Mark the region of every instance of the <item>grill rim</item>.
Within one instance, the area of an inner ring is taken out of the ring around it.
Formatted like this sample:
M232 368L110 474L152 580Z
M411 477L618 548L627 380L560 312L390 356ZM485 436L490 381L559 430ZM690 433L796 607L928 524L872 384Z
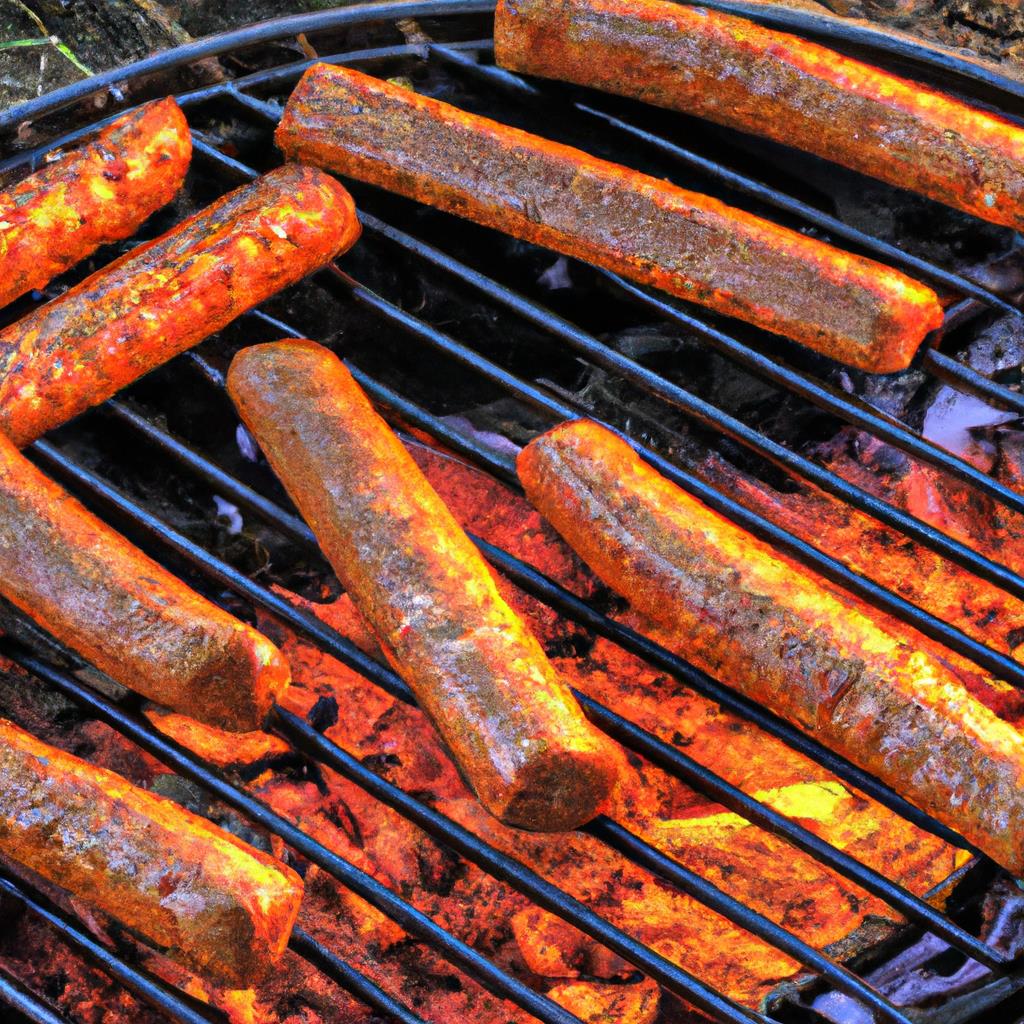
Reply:
M453 10L449 13L458 14L467 14L482 13L474 4L458 3L459 4L444 3L440 4L436 3L425 4L389 4L385 5L379 4L363 8L361 10L366 11L371 11L375 14L383 9L393 9L397 7L402 7L403 11L408 12L410 8L420 9L424 7L429 7L429 10L424 12L419 16L425 16L425 14L438 14L439 12L438 8L442 7L447 9L450 8L457 8L457 10ZM354 291L357 289L362 289L366 294L365 298L369 298L371 305L375 299L377 302L386 302L386 300L379 299L381 298L375 295L367 289L363 289L359 283L353 279L349 278L349 282L345 282L342 278L344 284L348 286L350 290ZM42 456L41 461L45 461L50 457L51 453L56 452L59 457L59 452L46 442L41 442L34 449L37 456ZM568 410L570 415L574 415L577 414L571 407L560 402L559 400L555 399L554 400L543 394L543 392L539 392L543 399L543 403L549 408L554 408L561 405L566 410ZM219 159L233 165L233 167L236 172L240 171L244 173L248 172L248 169L238 161L234 161L229 158L224 157L223 154L216 154ZM494 466L493 468L499 471L500 475L504 475L507 476L509 472L509 467L507 463ZM486 460L490 460L490 454L477 446L477 450L475 454L478 461L481 457ZM754 1014L753 1016L749 1016L745 1018L735 1018L738 1019L745 1019L766 1020L765 1016L758 1014ZM39 661L36 667L45 675L53 669L43 669L44 662ZM429 326L415 323L412 323L408 325L413 328L414 332L418 332L421 326ZM121 77L116 80L122 80L126 73L132 69L128 68L126 69L121 69ZM232 98L239 99L243 94L237 92L237 81L234 83L229 83L236 85L236 95ZM351 12L360 10L359 8L346 8L345 11L350 13ZM202 152L202 148L206 145L200 141L200 146L197 147L197 151ZM21 162L24 157L17 157L13 158L15 162ZM418 48L414 45L407 48L411 51L414 52ZM46 147L42 147L43 150L52 148L53 144L52 142ZM277 19L278 22L285 21L292 21L295 19ZM87 130L90 131L95 129L96 125L90 125ZM209 157L212 153L216 153L215 149L210 152L203 154ZM666 465L677 472L679 472L675 467L671 467L671 464L666 463ZM460 439L456 439L461 441L464 446L467 439L462 438ZM285 68L280 68L273 69L271 70L279 72ZM347 277L344 272L339 270L337 272ZM337 12L323 12L328 15L336 13ZM96 80L88 80L91 84L95 84ZM315 31L318 29L306 29L306 31ZM294 334L295 332L289 329L288 333ZM662 468L656 461L654 465L658 465L658 468ZM483 5L485 14L487 5ZM459 44L462 46L469 48L466 44ZM553 406L552 402L557 403L557 406ZM97 86L99 88L103 88L102 84ZM522 382L516 381L517 384L522 384ZM713 4L709 4L706 6L714 6ZM224 35L232 35L232 33L228 33ZM284 66L287 67L291 67L295 65ZM253 99L250 97L246 97L246 99ZM707 328L710 330L714 330L714 328ZM736 342L738 346L742 343ZM963 845L962 840L959 845ZM232 92L229 88L228 93ZM733 1018L723 1018L726 1019L735 1019ZM378 20L387 20L382 18ZM545 1017L541 1019L550 1019ZM299 18L303 16L295 16ZM1004 967L1005 965L1005 957L1004 959ZM205 148L210 149L210 146ZM702 326L707 327L707 324ZM666 470L662 469L663 473ZM371 986L374 983L370 982ZM333 25L330 27L337 27ZM390 48L393 50L397 48ZM189 58L190 60L196 58ZM281 325L286 327L288 325ZM440 332L436 332L435 333L440 334ZM631 723L627 723L626 724L631 725ZM219 36L214 38L220 38ZM145 63L144 61L139 63ZM254 101L258 103L260 101ZM13 108L16 110L19 108ZM38 150L34 152L40 152ZM1019 316L1019 311L1017 311L1017 312ZM450 430L449 433L453 433ZM398 312L401 313L400 309ZM532 387L532 385L528 387Z

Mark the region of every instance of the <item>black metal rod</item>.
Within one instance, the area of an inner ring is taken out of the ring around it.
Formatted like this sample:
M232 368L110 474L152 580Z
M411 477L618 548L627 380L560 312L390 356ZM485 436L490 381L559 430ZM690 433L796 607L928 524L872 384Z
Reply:
M274 726L297 748L342 775L425 831L428 835L577 928L648 974L648 967L636 960L637 950L644 947L521 862L501 852L449 818L437 812L364 766L361 762L286 709L276 706L273 710ZM668 879L673 885L752 934L767 941L869 1008L878 1018L899 1024L910 1024L905 1015L863 981L792 934L665 855L649 847L623 827L603 817L582 829L637 863ZM630 847L624 836L635 844Z
M457 48L433 43L429 51L449 66L459 69L475 80L534 104L561 104L652 149L660 155L698 172L733 191L788 213L887 262L961 294L971 296L1005 313L1021 318L1024 313L994 293L963 276L913 255L894 245L851 226L839 219L772 187L609 113L578 100L560 101L550 88L545 89L504 68L477 63L468 48Z
M398 45L346 51L269 68L234 79L228 79L173 95L180 106L185 109L229 95L234 95L243 89L285 84L297 80L306 69L315 63L354 64L403 58L423 53L423 44L407 43ZM107 116L53 138L41 145L14 154L0 161L0 175L22 166L34 171L48 153L83 139L136 108L127 107ZM452 52L468 49L476 51L493 45L492 40L475 40L446 44Z
M97 694L88 691L90 711L114 725L160 760L211 790L218 798L269 828L286 842L410 932L435 946L475 979L544 1021L577 1021L550 1000L518 982L359 869L317 843L271 809L230 785L206 766L202 766L191 755ZM118 490L63 455L46 441L35 441L31 450L50 468L88 488L97 497L226 586L281 617L292 627L394 696L411 703L416 702L409 688L395 675L310 614L255 583L125 497ZM627 958L665 987L721 1021L749 1024L763 1019L736 1004L658 954L622 934L636 946ZM30 653L16 648L10 656L33 672L67 692L67 686L82 687ZM110 708L118 715L116 722L108 717Z
M582 830L697 900L790 956L819 975L836 989L846 993L869 1009L877 1020L908 1021L907 1016L876 990L862 981L844 966L812 948L808 957L807 946L790 932L745 905L619 823L603 815L584 826Z
M97 941L42 895L29 890L26 884L0 866L0 894L8 896L45 921L67 943L96 964L107 974L145 1003L181 1024L214 1024L226 1020L223 1014L198 1003L161 980L130 965L108 948Z
M618 288L650 311L695 333L717 350L751 371L805 398L816 406L867 432L976 489L1013 510L1024 513L1024 497L962 459L910 430L896 418L877 411L859 400L855 401L812 378L803 376L789 367L754 350L668 301L610 272L604 275Z
M842 499L862 503L866 512L877 517L879 512L897 521L882 520L979 576L1024 599L1024 581L1018 574L863 490L767 438L657 374L652 373L545 308L439 250L364 212L360 217L363 225L431 264L447 271L542 329L556 335L600 365L609 366L608 360L618 360L612 368L649 393L654 394ZM762 355L720 331L606 272L627 294L670 319L685 325L719 350L765 378L789 388L822 408L960 479L1024 515L1024 497L962 459L910 432L902 424L854 404L834 391ZM769 199L784 208L800 207L800 212L820 227L848 233L876 254L887 258L904 257L906 265L1015 316L1024 317L1024 313L983 288L847 226L838 221L810 208L783 194L616 119L611 121L689 159L758 198ZM463 50L433 45L430 50L451 64L484 75L513 79L532 94L535 87L501 69L477 64ZM234 90L231 97L273 124L280 115L278 108ZM233 160L233 170L245 174L245 166ZM573 106L587 113L591 109L576 102Z
M258 44L290 37L374 22L431 17L487 14L495 8L492 0L397 0L393 2L370 3L281 17L212 35L152 55L127 65L105 71L0 111L0 132L64 108L78 100L127 81L158 72L165 72L202 59Z
M317 941L296 924L289 941L289 949L306 960L341 987L388 1019L404 1024L426 1024L425 1020L402 1003L389 995L373 981Z
M72 1024L71 1019L54 1010L31 992L0 966L0 1001L34 1024Z
M604 275L629 296L657 314L694 332L714 348L755 373L806 398L816 406L930 464L1019 512L1024 513L1024 496L1000 483L971 464L913 433L896 419L854 402L827 386L761 354L672 304L609 272ZM431 245L363 212L360 219L366 227L421 259L451 274L538 327L575 345L592 346L601 342L540 304L508 288Z
M1024 394L996 382L941 352L931 349L925 354L924 366L938 378L961 390L975 395L999 407L1024 415Z
M574 694L596 725L695 789L753 821L745 811L756 808L758 824L825 863L981 963L994 969L1008 962L1004 956L943 917L934 908L791 821L749 797L703 766L574 688ZM929 828L956 845L967 846L955 833L929 818L882 784L759 707L728 690L646 638L590 609L585 603L531 567L478 538L472 538L495 566L521 587L559 611L675 675L694 688L773 733L921 827ZM401 701L416 704L410 689L388 668L382 666L320 620L227 566L193 544L176 544L173 532L161 523L159 532L150 524L146 529L163 540L188 556L190 546L202 554L192 564L283 620L294 630ZM245 505L249 489L177 442L165 450L196 470L208 482ZM315 537L302 521L278 508L270 521L296 539L315 548ZM89 487L93 475L77 466L74 480ZM149 423L148 438L159 439L160 429ZM125 421L136 427L146 420L134 414ZM124 513L134 506L124 498L116 506ZM253 511L266 511L266 501L261 501Z
M649 638L593 609L590 605L531 566L470 532L469 536L489 562L516 585L573 622L613 642L662 671L667 672L707 698L772 735L917 826L950 843L973 850L963 838L912 805L879 780L817 742L759 704L703 672ZM214 491L265 520L284 535L318 553L318 542L306 523L230 475L138 413L119 402L107 402L107 410L202 479ZM415 412L414 425L433 433L438 419L407 402L402 416ZM393 682L387 688L393 694L397 692ZM388 405L386 390L381 400Z

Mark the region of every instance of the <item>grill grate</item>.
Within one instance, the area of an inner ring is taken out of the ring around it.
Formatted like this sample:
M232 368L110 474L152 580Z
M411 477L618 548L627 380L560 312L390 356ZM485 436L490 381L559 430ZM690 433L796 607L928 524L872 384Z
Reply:
M1024 578L951 537L874 497L625 356L538 303L365 211L361 215L368 237L403 250L417 264L436 268L605 369L1017 596L1024 597ZM385 888L157 732L146 720L117 706L27 649L3 640L3 652L182 775L265 827L491 990L548 1023L577 1019L477 953ZM444 844L606 945L659 983L722 1022L764 1021L636 941L530 870L369 770L302 720L278 706L273 727L304 754L344 775ZM947 318L947 327L990 309L1022 315L1001 296L863 233L793 198L603 111L484 64L489 42L429 45L432 62L487 89L510 91L517 101L560 103L737 191L966 296ZM998 975L1012 968L1010 961L925 902L735 787L679 750L586 696L576 693L596 725L673 776L846 876ZM911 806L888 788L763 709L651 641L606 617L511 554L474 538L498 571L569 619L611 640L769 732L916 824L963 847L964 840ZM405 683L329 627L194 543L46 440L29 449L47 471L219 584L277 616L299 634L403 701L413 702ZM1010 509L1024 512L1024 498L902 424L752 348L678 306L607 274L626 300L688 330L736 363L986 494ZM381 4L286 18L200 41L80 83L0 115L0 130L55 111L102 88L269 40L409 17L469 16L489 11L488 3L441 2ZM633 438L641 455L701 500L841 585L1016 685L1024 685L1024 667L896 595L722 494ZM585 831L779 948L875 1012L876 1019L905 1022L907 1018L862 980L605 817ZM718 2L709 4L800 31L907 60L961 89L998 100L1009 114L1021 109L1024 86L930 46L896 40L881 32L810 15ZM450 358L553 421L591 412L515 375L332 266L319 276L334 293ZM117 398L104 411L221 493L306 547L316 546L303 522L234 477ZM209 1010L126 963L13 879L0 876L0 891L42 916L130 990L177 1021L209 1021ZM512 462L352 364L348 366L375 401L509 484L515 481ZM279 110L251 91L288 88L309 61L270 68L179 96L187 111L217 100L232 103L267 127ZM299 929L291 948L381 1013L410 1024L420 1018ZM1024 397L931 349L921 358L924 370L1015 411L1024 411ZM257 173L197 132L195 150L223 183ZM423 43L346 52L326 59L348 64L375 64L424 54ZM36 1020L59 1020L45 1005L0 976L0 999ZM247 318L281 336L307 333L257 310ZM38 161L54 144L0 162L0 172ZM193 352L188 358L216 388L224 387L218 371ZM94 129L91 124L56 140L63 145Z

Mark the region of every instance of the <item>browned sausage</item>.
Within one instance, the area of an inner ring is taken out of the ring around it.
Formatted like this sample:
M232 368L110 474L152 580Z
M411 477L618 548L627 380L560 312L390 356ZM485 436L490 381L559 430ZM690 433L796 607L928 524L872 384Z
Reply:
M112 122L91 142L64 155L0 195L0 307L33 288L39 288L105 244L130 236L152 213L171 200L182 184L191 158L191 136L185 117L172 97L147 103Z
M529 498L600 577L666 630L680 653L705 670L767 706L887 783L922 809L953 828L1016 875L1024 874L1024 736L973 697L947 665L879 627L852 599L780 558L770 547L712 511L644 463L624 440L590 421L578 421L561 425L531 442L519 455L518 471Z
M495 25L495 57L503 66L531 74L571 81L692 114L800 149L1018 231L1024 229L1024 130L1010 121L816 44L726 13L660 0L499 0Z
M269 970L284 951L300 907L304 884L293 870L178 805L36 739L4 720L0 724L0 852L115 918L194 971L208 973L235 988L248 988Z
M21 446L105 399L121 388L216 331L247 310L321 266L354 243L360 230L351 198L341 185L318 170L289 164L239 188L159 238L136 249L0 333L0 429Z
M591 819L608 801L624 763L620 750L590 724L531 633L502 598L481 555L340 361L324 348L307 341L293 340L245 349L234 358L228 377L228 389L242 416L315 534L352 600L375 631L385 653L415 693L485 808L507 824L542 831L567 830Z
M290 98L275 138L286 155L383 187L507 233L587 261L793 339L835 359L876 373L904 369L927 333L942 323L942 312L934 292L891 268L840 250L704 196L464 111L349 69L320 64L309 69Z
M219 727L245 732L261 726L274 698L289 682L289 669L278 649L259 633L206 600L135 548L31 464L7 439L0 435L0 593L41 625L123 685L159 703Z

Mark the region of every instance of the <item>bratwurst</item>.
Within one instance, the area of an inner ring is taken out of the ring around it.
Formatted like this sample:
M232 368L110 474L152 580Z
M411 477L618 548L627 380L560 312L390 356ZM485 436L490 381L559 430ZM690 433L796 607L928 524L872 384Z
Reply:
M289 681L289 667L276 647L265 637L190 589L91 513L23 456L9 440L0 435L0 593L44 628L123 685L156 702L220 728L243 732L261 727L273 701Z
M169 800L132 785L123 778L40 741L5 720L0 720L0 853L114 917L191 970L211 975L234 988L249 988L269 971L286 947L303 898L303 882L292 869Z
M159 238L141 246L0 333L0 430L21 446L107 398L126 385L225 326L239 315L320 267L353 244L361 231L350 195L333 178L313 168L286 165L230 193Z
M625 762L617 747L591 725L536 640L500 594L487 564L396 437L342 364L330 351L305 340L291 340L245 349L235 357L228 375L228 389L243 419L316 536L343 586L375 632L388 659L409 685L483 805L504 823L538 831L562 831L588 821L606 805Z
M518 473L529 498L604 582L658 624L673 646L690 661L768 707L864 769L878 776L922 809L949 826L1016 875L1024 874L1024 737L970 694L950 667L876 624L852 599L790 564L764 543L739 528L657 473L621 438L593 422L575 420L534 439L518 456Z
M589 262L795 340L830 357L869 371L888 372L906 368L926 334L942 323L942 311L934 292L891 268L835 248L710 198L423 96L347 68L318 64L307 71L289 99L275 139L286 155L382 187L506 233Z
M39 288L104 245L130 236L151 214L171 200L182 185L191 158L191 134L184 115L172 97L148 103L110 123L91 142L60 157L0 194L0 307L30 290Z

